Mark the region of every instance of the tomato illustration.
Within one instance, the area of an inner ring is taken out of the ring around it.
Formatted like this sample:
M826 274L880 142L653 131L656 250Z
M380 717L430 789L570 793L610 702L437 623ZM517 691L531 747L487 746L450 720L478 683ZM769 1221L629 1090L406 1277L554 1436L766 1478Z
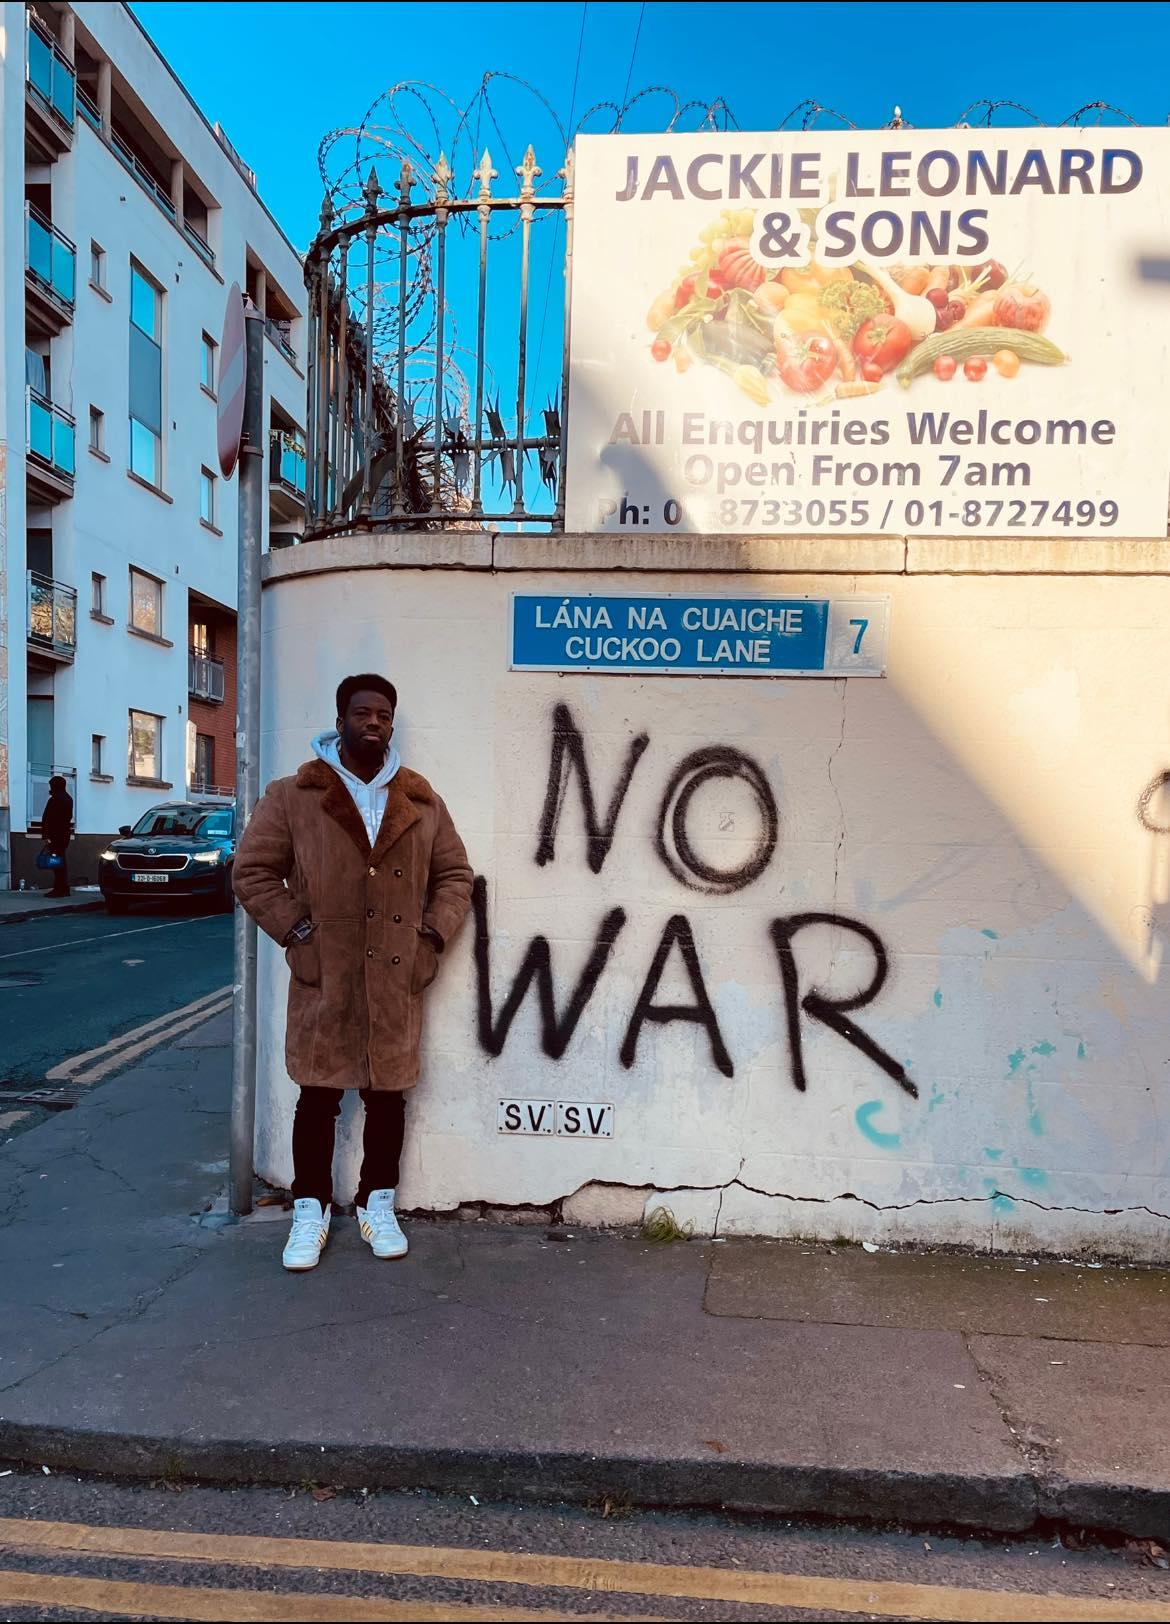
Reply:
M794 334L781 336L777 343L777 371L785 386L797 393L813 393L824 385L836 369L838 357L836 347L831 339L821 334Z
M903 320L889 316L875 316L868 319L859 327L853 341L854 355L863 363L871 362L886 372L898 365L905 357L914 343L913 332Z

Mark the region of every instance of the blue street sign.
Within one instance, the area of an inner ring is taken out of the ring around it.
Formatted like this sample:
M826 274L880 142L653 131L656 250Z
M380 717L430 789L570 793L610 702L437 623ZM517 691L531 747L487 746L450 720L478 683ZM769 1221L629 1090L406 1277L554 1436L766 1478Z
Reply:
M511 669L523 670L666 675L813 676L883 676L885 671L890 607L889 597L846 598L694 597L675 595L556 595L515 593L512 598Z

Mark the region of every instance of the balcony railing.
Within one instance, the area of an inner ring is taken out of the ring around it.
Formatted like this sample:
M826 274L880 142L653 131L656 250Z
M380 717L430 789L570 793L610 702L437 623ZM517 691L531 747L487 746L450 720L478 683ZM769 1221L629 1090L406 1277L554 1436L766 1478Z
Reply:
M306 486L306 451L303 443L297 438L283 431L273 431L270 437L270 482L281 484L304 498Z
M130 150L119 136L111 132L110 145L118 159L131 174L143 190L149 195L172 222L176 222L176 209L168 193L150 172Z
M76 253L75 245L32 205L26 204L26 265L28 271L48 297L65 312L72 313L75 301Z
M212 703L222 703L225 698L225 683L223 661L194 649L189 649L188 660L189 679L188 686L189 695Z
M289 334L287 330L288 324L269 317L265 317L265 328L269 337L281 353L295 366L297 359L296 352L291 344Z
M29 570L27 576L28 640L30 647L69 661L74 659L76 651L77 596L76 589Z
M40 829L42 815L50 793L49 787L51 778L59 776L66 780L66 788L74 803L74 824L76 828L77 806L77 770L73 767L29 762L28 770L28 820L30 828Z
M27 82L29 88L47 113L64 128L71 131L74 125L76 87L74 70L55 41L30 18L28 29Z
M185 219L182 224L182 231L184 236L192 245L200 256L208 266L214 268L216 257L214 252L198 228Z
M101 134L102 130L101 112L96 100L79 84L76 89L78 110L85 119L96 132Z
M29 456L71 483L75 474L75 423L73 417L55 405L46 397L30 387L26 389L27 405L27 439Z
M229 802L235 799L235 791L232 787L211 783L196 774L190 780L188 784L188 794L192 797L198 796L202 799L213 799Z

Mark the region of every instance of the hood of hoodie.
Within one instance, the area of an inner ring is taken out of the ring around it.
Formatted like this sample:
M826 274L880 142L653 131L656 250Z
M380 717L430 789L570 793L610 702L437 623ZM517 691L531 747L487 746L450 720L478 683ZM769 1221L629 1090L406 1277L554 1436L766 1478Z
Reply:
M348 771L341 762L339 749L340 739L336 728L322 732L313 739L312 746L315 756L335 771L349 792L365 825L371 848L375 844L386 806L388 786L400 769L401 761L396 747L392 740L381 769L368 783Z

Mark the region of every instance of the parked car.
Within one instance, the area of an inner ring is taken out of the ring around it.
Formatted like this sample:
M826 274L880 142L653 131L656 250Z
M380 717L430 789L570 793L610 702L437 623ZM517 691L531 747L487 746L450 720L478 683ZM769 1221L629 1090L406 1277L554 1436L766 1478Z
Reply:
M203 898L227 912L234 906L231 875L235 849L235 809L223 802L166 802L149 810L133 828L125 825L99 858L99 884L109 913L124 913L132 902L165 900L174 897Z

